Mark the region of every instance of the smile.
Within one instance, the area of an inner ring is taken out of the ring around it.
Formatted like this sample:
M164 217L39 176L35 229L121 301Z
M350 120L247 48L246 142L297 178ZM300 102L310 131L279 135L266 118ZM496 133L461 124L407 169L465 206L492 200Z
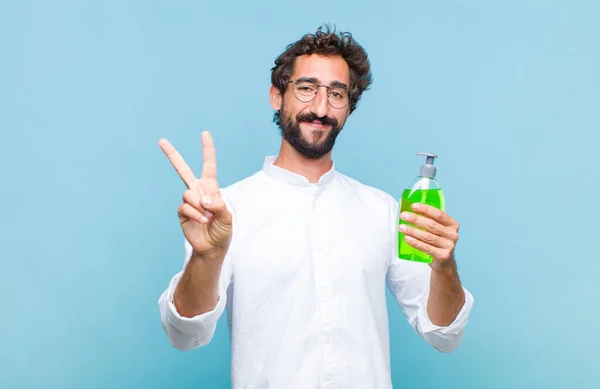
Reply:
M318 121L307 122L305 121L300 123L305 124L314 129L319 130L324 130L329 128L332 126L324 124L317 120Z

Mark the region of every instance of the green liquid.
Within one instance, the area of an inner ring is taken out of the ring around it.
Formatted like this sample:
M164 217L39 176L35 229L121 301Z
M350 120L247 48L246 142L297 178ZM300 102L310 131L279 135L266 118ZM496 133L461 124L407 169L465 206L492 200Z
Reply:
M444 196L441 189L420 189L412 191L411 189L406 189L403 193L401 199L401 205L400 212L415 212L411 207L413 203L422 203L444 210ZM398 253L399 258L412 261L428 263L431 263L433 259L432 256L414 248L404 241L405 234L399 231L398 234ZM399 218L399 224L405 224L409 226L423 230L423 228L417 227Z

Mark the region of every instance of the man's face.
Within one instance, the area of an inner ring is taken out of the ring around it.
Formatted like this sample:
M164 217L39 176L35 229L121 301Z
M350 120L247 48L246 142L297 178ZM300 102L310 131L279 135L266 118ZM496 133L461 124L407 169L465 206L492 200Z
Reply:
M333 147L337 136L343 127L349 114L349 105L343 108L335 108L328 102L327 89L319 86L317 94L311 102L303 102L297 99L294 93L292 84L288 84L285 94L281 97L276 88L271 88L271 100L273 108L280 112L280 126L283 137L294 149L307 158L317 159L329 153ZM350 82L349 67L345 60L338 56L330 56L306 55L296 58L295 68L290 80L294 81L300 78L315 79L319 85L345 85L349 90Z

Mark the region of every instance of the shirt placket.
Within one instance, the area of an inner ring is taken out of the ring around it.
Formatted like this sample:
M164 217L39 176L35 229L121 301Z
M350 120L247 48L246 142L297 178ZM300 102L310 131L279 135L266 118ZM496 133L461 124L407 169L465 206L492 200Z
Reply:
M331 389L335 388L334 371L335 364L334 349L335 345L334 328L336 317L336 306L334 302L331 279L331 263L330 259L331 247L324 211L317 200L313 200L311 214L312 256L315 275L316 292L321 322L321 348L323 360L323 385L324 389Z

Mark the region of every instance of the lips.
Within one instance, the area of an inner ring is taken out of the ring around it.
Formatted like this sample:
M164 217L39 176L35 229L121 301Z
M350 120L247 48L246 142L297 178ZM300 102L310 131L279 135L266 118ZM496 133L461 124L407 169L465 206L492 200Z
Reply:
M303 121L304 124L308 125L313 128L316 129L322 130L330 128L330 125L324 124L320 121L316 120L317 121Z

